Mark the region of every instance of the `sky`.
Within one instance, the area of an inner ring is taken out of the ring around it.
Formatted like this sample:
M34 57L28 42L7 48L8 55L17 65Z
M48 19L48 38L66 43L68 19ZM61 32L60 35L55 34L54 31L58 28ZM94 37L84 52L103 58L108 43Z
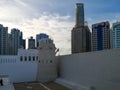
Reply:
M36 38L36 34L42 33L46 33L47 34L53 39L57 49L58 47L60 51L59 52L60 55L70 54L71 52L71 31L75 24L75 4L78 3L84 3L85 19L86 22L87 20L90 29L91 29L91 25L99 22L106 21L110 21L111 26L113 22L120 21L120 0L0 0L0 24L4 24L2 25L9 28L9 33L12 28L17 28L23 32L23 38L26 39L30 38L30 36L34 36L32 37Z

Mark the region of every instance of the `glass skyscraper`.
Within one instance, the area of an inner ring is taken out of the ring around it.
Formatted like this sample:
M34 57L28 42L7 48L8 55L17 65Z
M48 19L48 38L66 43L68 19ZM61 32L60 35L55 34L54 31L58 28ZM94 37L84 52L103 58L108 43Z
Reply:
M110 25L108 21L104 22L97 23L92 25L92 51L104 50L105 49L110 49Z
M113 23L112 30L112 34L113 42L112 40L113 44L113 48L120 48L120 22L115 22L117 23Z

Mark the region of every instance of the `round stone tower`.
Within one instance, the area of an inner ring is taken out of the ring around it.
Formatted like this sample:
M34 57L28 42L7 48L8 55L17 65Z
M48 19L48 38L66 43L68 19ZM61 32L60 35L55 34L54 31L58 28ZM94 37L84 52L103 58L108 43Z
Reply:
M48 38L43 38L45 39L41 39L39 42L39 47L38 48L39 52L38 61L38 70L37 77L37 81L41 82L45 82L54 81L56 79L57 75L57 71L56 64L57 66L55 59L55 52L56 48L53 42L54 41Z

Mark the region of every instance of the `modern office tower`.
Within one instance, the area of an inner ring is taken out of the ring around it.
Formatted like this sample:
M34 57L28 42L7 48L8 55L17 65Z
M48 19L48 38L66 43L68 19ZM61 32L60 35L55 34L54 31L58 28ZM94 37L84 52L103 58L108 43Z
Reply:
M110 25L108 21L104 22L103 22L95 24L92 25L92 50L95 51L106 49L110 49Z
M76 18L75 16L76 22L75 27L83 27L84 25L84 4L82 3L77 3L76 6Z
M18 51L19 48L21 48L20 44L20 40L21 34L20 30L19 30L15 28L11 29L12 42L12 55L16 55Z
M8 43L7 45L8 35L8 27L4 27L4 26L0 24L0 55L7 55L8 54L7 50L8 48L7 49Z
M28 49L34 49L35 47L35 39L33 39L32 35L28 40Z
M39 40L43 39L44 38L49 38L49 36L48 35L44 33L39 33L41 34L37 34L36 37L36 47L40 46L39 45Z
M113 48L120 48L120 22L115 22L117 23L113 23L112 30L113 43Z
M90 46L89 46L91 41L90 40L89 42L90 38L89 39L88 41L88 37L90 37L90 30L89 30L88 26L85 26L84 23L84 7L83 3L77 3L76 6L76 16L75 14L76 18L75 16L76 20L75 19L76 24L75 22L75 27L73 27L71 35L71 49L72 53L77 53L86 52L90 51Z

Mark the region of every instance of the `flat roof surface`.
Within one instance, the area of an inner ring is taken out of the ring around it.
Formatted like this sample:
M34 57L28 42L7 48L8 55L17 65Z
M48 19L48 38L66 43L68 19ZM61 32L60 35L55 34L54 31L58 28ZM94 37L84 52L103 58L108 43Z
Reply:
M10 85L0 86L0 90L15 90L13 85L12 84L8 84Z
M35 83L14 83L14 86L15 90L70 90L70 89L66 87L61 85L54 82L44 83L37 83L33 82Z

